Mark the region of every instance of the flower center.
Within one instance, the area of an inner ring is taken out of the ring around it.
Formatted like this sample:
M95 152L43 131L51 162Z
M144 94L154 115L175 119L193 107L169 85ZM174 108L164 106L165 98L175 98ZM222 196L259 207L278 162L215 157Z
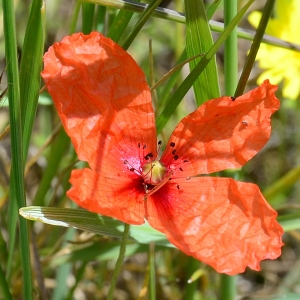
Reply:
M154 161L147 163L142 166L142 175L146 184L155 185L157 185L162 182L167 172L167 168L158 160L154 160Z

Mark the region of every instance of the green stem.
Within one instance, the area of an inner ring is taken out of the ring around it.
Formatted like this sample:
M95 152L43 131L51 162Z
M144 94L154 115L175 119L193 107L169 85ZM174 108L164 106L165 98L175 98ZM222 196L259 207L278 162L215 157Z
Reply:
M234 27L224 44L224 62L225 84L225 95L233 95L235 91L237 83L238 65L238 58L237 35L237 27ZM224 22L225 28L229 24L236 15L237 11L237 1L224 0Z
M238 57L237 34L237 29L238 28L234 27L229 36L225 42L224 61L225 85L225 95L233 95L236 88L237 83L238 65ZM220 297L221 300L230 300L235 298L236 292L236 278L225 274L221 274ZM224 23L225 27L233 20L237 13L237 1L228 0L224 0Z
M112 277L111 282L110 288L108 293L107 300L113 300L114 293L116 285L116 282L122 266L125 256L127 241L129 235L130 225L125 223L124 224L124 231L120 247L119 256L116 262Z
M15 25L14 4L14 0L6 0L2 2L3 8L3 17L5 44L7 72L8 91L11 141L11 153L12 157L11 170L11 177L10 190L11 202L16 201L18 205L12 205L13 208L19 208L26 206L25 189L24 177L23 172L24 168L23 155L23 144L22 140L23 125L21 117L21 104L20 97L19 76L17 52L16 30ZM28 300L32 299L32 278L30 262L29 241L27 222L24 218L19 217L19 231L21 260L22 264L23 294L23 298ZM17 210L12 211L14 216L18 213Z
M149 246L149 274L150 272L149 281L149 299L151 300L155 300L156 298L156 285L155 266L155 245L152 241Z

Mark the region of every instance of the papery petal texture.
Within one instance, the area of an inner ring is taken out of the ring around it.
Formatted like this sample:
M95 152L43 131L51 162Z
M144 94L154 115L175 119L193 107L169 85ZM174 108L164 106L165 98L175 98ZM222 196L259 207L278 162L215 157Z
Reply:
M256 185L223 178L198 176L230 168L236 168L242 166L261 150L271 136L270 116L279 108L279 102L274 93L278 89L266 80L261 86L238 98L224 97L208 101L191 114L181 120L171 135L161 159L157 158L157 144L155 123L150 91L142 71L128 53L112 41L99 33L95 32L88 35L80 33L66 37L59 43L54 44L44 56L45 67L42 75L67 133L70 137L79 158L88 162L90 168L72 171L70 182L72 186L67 195L80 206L90 211L115 218L130 224L143 224L146 218L151 226L164 233L170 241L182 251L212 266L219 272L233 275L244 271L247 266L258 271L260 260L277 258L281 252L283 230L276 220L277 214L266 201Z
M271 132L271 122L270 117L279 107L279 102L274 93L278 87L271 85L267 79L261 86L235 99L235 100L230 97L223 97L208 101L202 105L197 110L181 120L173 132L170 138L165 151L162 156L161 161L166 165L175 170L173 177L178 177L191 176L199 174L206 174L219 171L230 168L236 168L242 166L260 151L269 139ZM175 149L178 159L174 160L172 153Z
M228 178L204 177L197 177L189 180L183 179L172 180L158 191L149 197L147 203L146 214L149 224L166 235L168 239L182 251L210 265L220 272L232 275L243 272L247 266L255 270L260 270L259 262L264 259L273 259L278 257L281 252L283 230L276 220L277 214L266 201L256 185L248 183L239 182Z
M120 168L126 158L130 160L129 156L134 158L132 162L134 168L141 163L136 161L137 156L142 158L141 151L138 147L139 143L148 148L144 151L156 152L156 132L150 92L143 73L131 56L119 46L99 33L94 32L89 35L84 35L80 33L66 37L59 43L54 44L44 56L45 67L42 76L51 95L67 133L71 138L76 151L80 159L88 162L91 168L100 172L109 159L114 157L119 159Z
M66 193L70 198L80 206L90 211L116 218L126 223L139 225L144 223L145 210L144 207L144 192L142 185L141 178L132 174L127 177L114 175L110 176L97 173L90 169L73 170L70 181L72 188Z

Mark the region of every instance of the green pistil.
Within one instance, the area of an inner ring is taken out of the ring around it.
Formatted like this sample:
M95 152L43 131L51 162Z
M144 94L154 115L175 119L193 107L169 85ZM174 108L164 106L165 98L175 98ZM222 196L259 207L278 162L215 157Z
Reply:
M145 183L153 185L156 185L160 183L164 178L167 172L167 168L158 160L156 160L151 162L150 162L143 165L142 169L142 173Z

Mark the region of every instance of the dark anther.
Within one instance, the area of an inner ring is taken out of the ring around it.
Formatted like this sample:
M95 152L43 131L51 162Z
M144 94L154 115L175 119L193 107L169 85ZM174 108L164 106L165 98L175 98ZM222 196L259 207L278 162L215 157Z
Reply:
M145 160L149 160L149 156L147 155L145 156L144 157Z
M233 101L237 100L235 99L237 98L232 96L231 99Z
M186 180L190 180L192 178L190 177L186 177Z
M182 161L185 163L189 161L187 160Z
M179 170L182 171L184 170L180 167Z
M176 160L180 157L178 155L174 155L174 160Z
M132 172L136 170L134 168L130 168L131 173Z
M151 153L147 153L149 154L145 155L151 158L153 157L153 154Z
M176 186L179 191L180 187L177 183L177 186Z
M162 145L162 141L158 141L158 145Z
M126 160L124 160L124 164L127 164L129 162Z
M173 150L172 153L172 155L175 155L176 151L177 150Z
M170 145L171 147L175 147L175 143L173 142L171 142Z
M146 145L143 145L143 149L146 149Z

